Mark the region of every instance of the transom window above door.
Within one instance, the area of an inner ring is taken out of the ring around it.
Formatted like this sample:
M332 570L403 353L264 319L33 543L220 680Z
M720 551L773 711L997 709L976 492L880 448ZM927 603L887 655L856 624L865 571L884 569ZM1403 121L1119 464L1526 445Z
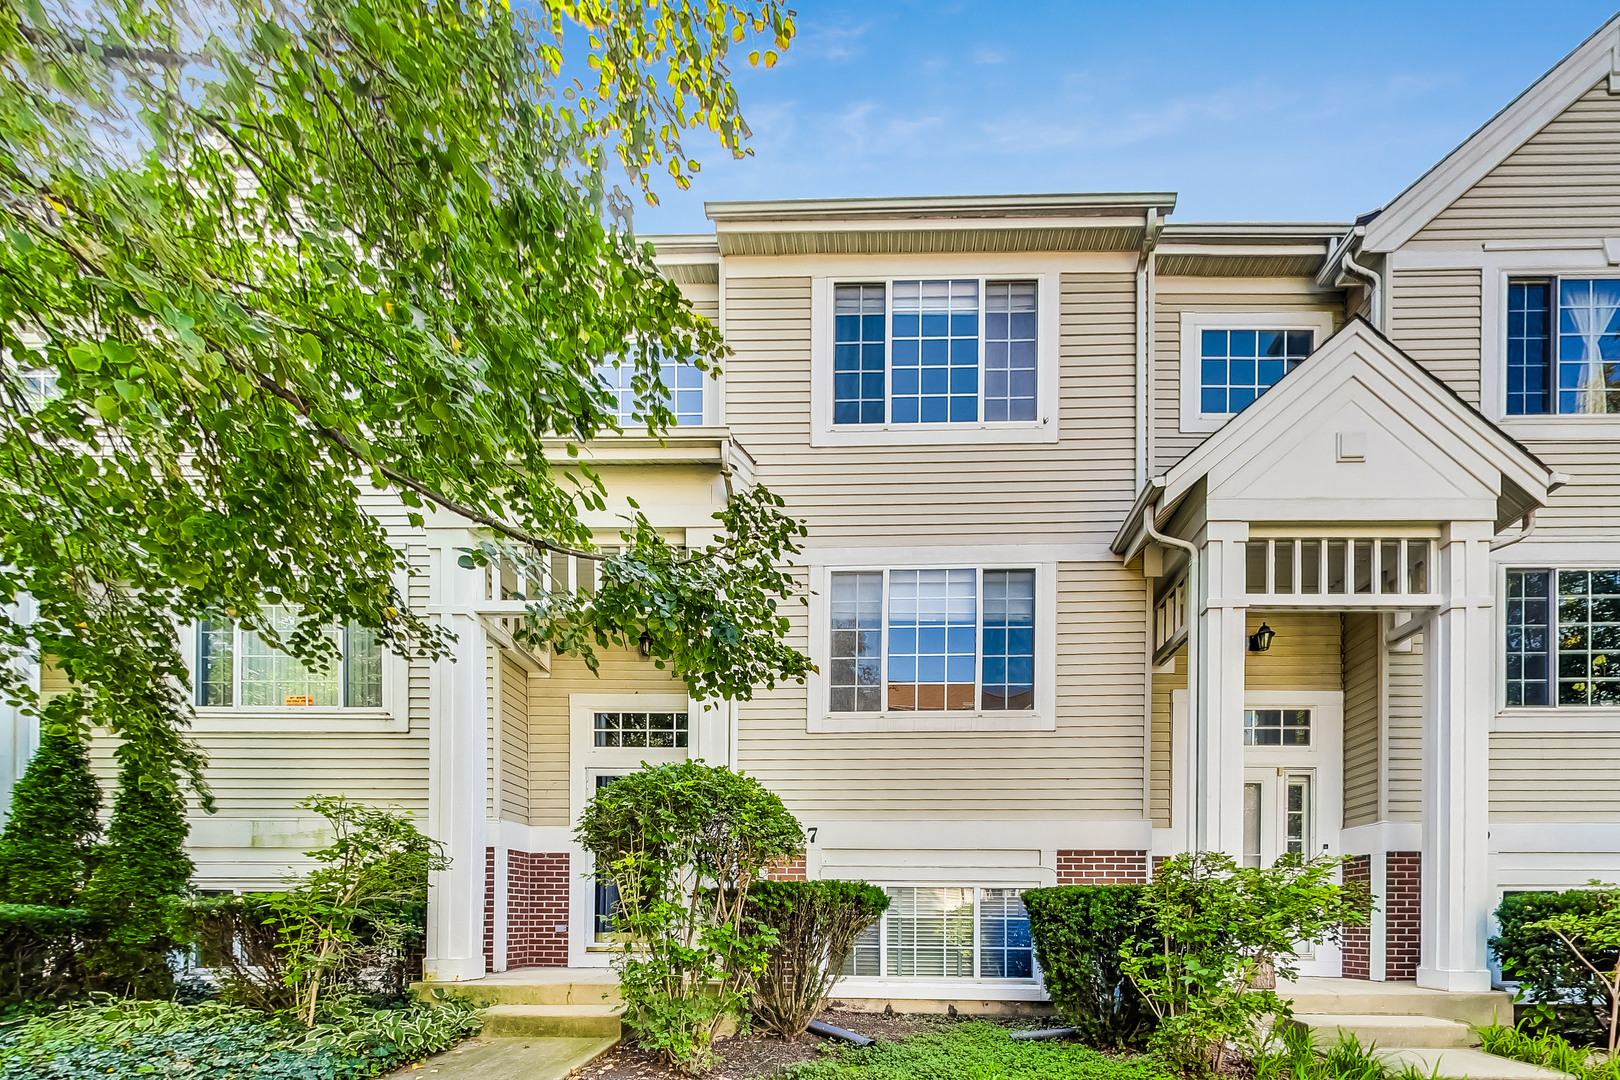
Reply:
M1509 280L1505 411L1509 416L1605 414L1620 413L1620 279L1564 278L1547 277Z
M1246 746L1311 746L1311 709L1250 709L1245 712L1245 735L1244 742Z
M1037 421L1039 412L1038 287L1037 281L952 277L833 284L832 419L833 426L994 424Z

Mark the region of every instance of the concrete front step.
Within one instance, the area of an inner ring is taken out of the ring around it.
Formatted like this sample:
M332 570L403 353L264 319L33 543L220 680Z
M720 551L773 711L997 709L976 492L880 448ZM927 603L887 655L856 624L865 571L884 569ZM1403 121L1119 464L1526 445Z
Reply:
M1411 983L1303 977L1292 983L1279 981L1276 991L1281 998L1292 1000L1294 1014L1358 1015L1363 1016L1429 1016L1483 1027L1498 1022L1511 1025L1513 1021L1512 995L1501 991L1449 992L1420 988Z
M485 1009L483 1035L490 1038L610 1038L616 1040L622 1035L622 1022L616 1006L594 1005L499 1004Z
M1461 1080L1572 1080L1568 1074L1471 1049L1404 1048L1400 1049L1379 1049L1378 1056L1399 1073L1408 1064L1427 1077L1457 1078Z
M622 1000L616 978L610 970L552 969L528 968L490 974L481 979L455 982L425 981L412 984L412 989L420 1000L431 1001L438 997L454 997L488 1005L621 1005Z
M1337 1042L1343 1033L1351 1034L1364 1046L1429 1049L1464 1049L1479 1043L1472 1028L1461 1022L1433 1017L1378 1014L1296 1014L1293 1021L1310 1029L1317 1047L1323 1048Z

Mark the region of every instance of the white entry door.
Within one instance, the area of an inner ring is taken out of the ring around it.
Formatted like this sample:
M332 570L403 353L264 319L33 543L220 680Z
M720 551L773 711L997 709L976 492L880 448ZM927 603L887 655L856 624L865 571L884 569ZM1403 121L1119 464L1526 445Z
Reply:
M1268 867L1287 853L1310 858L1338 854L1342 816L1342 694L1334 692L1251 691L1245 695L1244 746L1243 864ZM1325 945L1300 951L1300 974L1337 977L1341 974L1340 950L1334 945Z

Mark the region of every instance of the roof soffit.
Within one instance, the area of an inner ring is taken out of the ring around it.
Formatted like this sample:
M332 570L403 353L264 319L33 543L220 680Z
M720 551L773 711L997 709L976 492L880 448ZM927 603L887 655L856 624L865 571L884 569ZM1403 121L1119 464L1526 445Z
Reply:
M1610 72L1620 71L1620 15L1616 15L1400 194L1367 224L1362 250L1385 253L1400 247Z
M1299 508L1276 516L1288 520L1313 520L1304 503L1325 498L1342 504L1328 519L1341 517L1344 502L1363 504L1370 519L1382 516L1378 503L1403 502L1440 506L1497 499L1506 479L1542 502L1553 476L1545 466L1430 376L1358 317L1349 323L1296 370L1173 467L1165 477L1165 506L1183 497L1201 480L1207 481L1210 501L1252 506L1270 500L1293 500ZM1362 432L1367 439L1367 462L1341 466L1335 461L1338 432Z

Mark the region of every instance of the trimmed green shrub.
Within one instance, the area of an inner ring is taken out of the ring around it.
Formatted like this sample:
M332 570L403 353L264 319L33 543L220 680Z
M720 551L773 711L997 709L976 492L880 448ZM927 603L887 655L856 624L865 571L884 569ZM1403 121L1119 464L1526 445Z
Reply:
M10 814L0 838L0 903L74 907L92 871L101 829L98 817L102 795L90 768L87 735L80 721L80 696L75 692L58 696L46 705L41 715L41 744L13 789Z
M657 766L648 765L599 789L582 814L574 836L618 888L620 899L613 923L622 937L611 956L625 1003L624 1017L644 1044L682 1072L703 1072L716 1058L711 1046L719 1028L747 1002L747 987L763 970L776 933L766 928L745 932L742 913L747 891L768 866L798 857L804 850L803 829L778 798L752 777L692 760Z
M1136 939L1151 939L1154 935L1151 917L1143 901L1144 885L1112 885L1108 886L1068 886L1028 890L1023 894L1038 961L1050 999L1067 1024L1079 1030L1088 1044L1116 1048L1139 1043L1153 1029L1154 1013L1121 966L1122 953Z
M769 950L764 970L754 980L749 1013L761 1029L795 1040L822 1010L859 935L880 918L890 904L885 890L866 883L839 880L787 881L756 881L748 890L744 925L774 930L777 940Z
M75 958L83 942L93 935L97 920L83 909L38 905L0 903L0 985L0 994L8 998L44 1001L70 996L78 990L78 969Z
M1505 896L1495 914L1501 932L1488 942L1506 978L1519 981L1518 1001L1529 1004L1525 1018L1527 1026L1541 1033L1555 1033L1580 1045L1608 1044L1610 999L1602 980L1571 952L1554 931L1537 923L1562 916L1584 917L1599 914L1612 900L1613 893L1592 889L1578 889L1561 892L1533 892ZM1600 970L1613 971L1620 962L1620 949L1610 948L1589 957Z
M127 743L120 747L119 782L105 847L83 895L83 906L98 916L104 924L104 937L84 962L104 988L165 998L172 991L172 974L166 958L175 947L177 904L189 891L194 866L183 849L188 829L180 786L172 772L147 773Z

